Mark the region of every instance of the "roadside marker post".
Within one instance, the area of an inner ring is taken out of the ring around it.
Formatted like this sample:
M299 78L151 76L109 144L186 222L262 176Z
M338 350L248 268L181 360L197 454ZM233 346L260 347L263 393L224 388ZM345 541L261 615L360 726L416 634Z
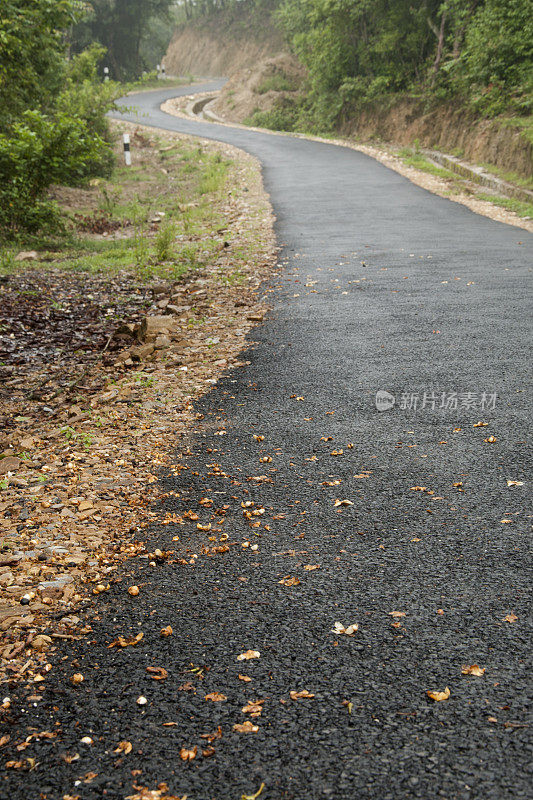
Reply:
M130 136L127 132L123 136L123 140L124 154L125 162L126 166L131 166L132 160L131 162L130 140Z
M109 66L108 68L107 66L103 68L104 76L104 82L108 82L109 80Z

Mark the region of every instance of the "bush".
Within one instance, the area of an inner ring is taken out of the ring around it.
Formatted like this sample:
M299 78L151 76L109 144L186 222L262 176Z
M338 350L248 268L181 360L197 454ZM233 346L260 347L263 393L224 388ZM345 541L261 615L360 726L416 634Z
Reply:
M0 133L0 173L4 177L0 186L0 236L5 239L13 236L24 230L35 232L40 229L50 230L58 227L58 214L56 206L46 198L46 190L52 183L62 183L68 185L78 185L92 175L107 175L110 169L109 146L101 137L93 133L85 121L62 112L52 118L39 111L25 111L20 121L14 123L9 133Z

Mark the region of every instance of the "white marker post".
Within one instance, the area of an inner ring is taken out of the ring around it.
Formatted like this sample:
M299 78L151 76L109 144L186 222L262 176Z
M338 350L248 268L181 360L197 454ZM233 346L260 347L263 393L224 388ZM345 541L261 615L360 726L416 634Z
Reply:
M160 74L161 66L158 62L157 67L157 77L158 79L160 78Z
M104 74L104 82L110 81L109 80L109 67L105 66L103 70Z
M166 69L164 65L161 65L161 76L164 80L166 77Z
M124 154L125 162L126 166L131 166L132 160L131 162L130 140L130 136L127 132L123 136L123 140Z

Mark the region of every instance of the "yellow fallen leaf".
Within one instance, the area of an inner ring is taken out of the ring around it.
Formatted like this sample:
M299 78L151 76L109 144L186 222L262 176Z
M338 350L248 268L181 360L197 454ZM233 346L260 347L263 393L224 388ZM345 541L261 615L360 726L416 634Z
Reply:
M484 439L484 442L489 443L493 443L497 441L497 438L492 435Z
M238 674L238 679L244 682L251 682L252 680L252 678L251 677L246 675Z
M510 519L505 518L505 519L500 520L501 524L507 524L512 523L512 520Z
M119 742L117 747L114 751L115 754L121 754L119 753L129 754L132 750L132 743L126 740Z
M139 594L139 590L140 591L138 586L130 586L128 589L128 594L131 596L136 596Z
M444 691L437 691L427 690L427 696L432 700L436 702L447 700L450 696L450 691L447 686Z
M154 667L150 666L146 668L147 672L151 674L152 678L155 680L165 680L168 676L168 672L165 668L161 667Z
M517 486L523 486L524 484L524 482L523 481L511 480L507 480L507 485L508 487Z
M307 699L311 699L316 696L306 690L297 691L293 690L289 692L291 700Z
M260 652L255 650L248 650L243 653L237 656L237 660L240 661L255 659L260 657Z
M237 723L233 726L233 730L238 732L247 733L256 732L260 729L258 726L253 724L250 720L246 720L243 724Z
M108 649L115 647L119 647L123 648L129 646L134 646L142 640L144 636L143 632L139 632L137 635L128 639L122 636L120 636L109 645L108 644Z
M195 747L191 749L184 748L186 747L181 748L180 753L180 757L183 761L188 762L186 761L191 761L196 757L197 753L197 746L193 746Z
M162 637L167 637L171 635L172 635L173 631L172 627L169 625L167 626L161 630L160 635Z
M334 507L347 506L353 506L354 504L353 502L347 499L339 500L341 499L336 499L334 502Z
M309 564L304 566L304 570L307 571L312 571L320 568L320 565L317 564L313 565Z
M472 426L475 428L480 427L484 427L488 425L488 423L487 422L479 421Z
M281 579L278 583L287 586L295 586L300 584L300 580L297 577L288 575Z
M80 673L76 673L71 676L71 682L75 685L82 683L84 680L84 676Z
M388 612L389 615L396 618L403 617L407 616L406 615L406 612L396 611L391 611L393 612Z
M249 701L242 709L242 713L249 713L251 717L256 717L261 715L262 711L262 706L265 701L263 700L259 700L255 701Z
M258 791L255 794L251 795L246 795L244 793L241 797L241 800L256 800L262 792L265 787L264 781L260 786Z
M514 613L510 613L503 618L503 622L504 621L511 623L514 623L518 618Z
M481 668L476 664L471 665L466 665L462 667L461 673L464 675L471 675L479 677L484 675L486 668Z
M339 622L334 622L334 628L330 631L338 635L342 634L350 636L354 634L358 630L359 626L358 623L354 623L346 627Z
M220 702L227 700L227 698L224 694L217 692L214 692L207 694L204 699L207 701Z

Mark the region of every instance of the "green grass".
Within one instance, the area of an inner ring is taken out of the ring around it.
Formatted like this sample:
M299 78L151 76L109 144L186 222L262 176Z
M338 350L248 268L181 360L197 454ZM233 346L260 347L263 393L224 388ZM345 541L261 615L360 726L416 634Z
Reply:
M284 91L295 91L297 87L284 73L276 73L266 77L252 90L257 94L264 94L270 91L275 91L279 92Z
M449 179L456 180L458 177L456 173L436 165L421 154L409 148L402 148L398 153L404 164L444 179Z
M25 267L14 260L16 253L23 249L36 249L41 255L40 262L29 262L31 266L46 269L47 264L66 270L96 274L114 274L124 270L134 273L142 280L149 281L156 277L175 279L189 271L203 267L220 246L221 240L218 230L227 224L217 206L224 197L233 162L214 152L179 142L169 147L167 141L158 139L148 151L148 162L129 168L118 165L110 178L94 187L90 206L77 208L75 212L90 216L93 212L104 213L112 220L122 223L125 238L96 238L77 232L69 214L64 217L70 228L64 235L49 239L34 237L0 249L0 276ZM151 221L156 212L163 212L162 222L155 228ZM159 168L158 163L165 163L165 173ZM231 232L225 232L224 239L231 239Z
M481 166L487 171L506 181L515 185L529 190L533 190L533 178L527 178L519 175L518 173L506 171L494 165L486 163L482 163Z
M481 193L476 195L477 199L485 200L515 213L520 217L533 219L533 203L529 203L513 198L508 198L495 195Z

